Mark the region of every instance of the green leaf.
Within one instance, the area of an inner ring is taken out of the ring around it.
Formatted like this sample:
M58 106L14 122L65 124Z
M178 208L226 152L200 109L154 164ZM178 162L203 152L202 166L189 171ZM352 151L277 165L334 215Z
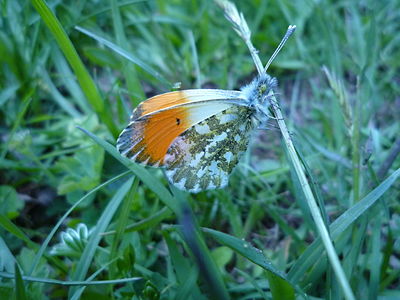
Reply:
M4 215L8 217L9 219L13 219L19 215L19 211L24 207L24 203L23 201L18 195L15 189L11 186L5 185L1 185L0 188L0 215Z
M15 262L15 258L12 254L7 245L1 236L0 237L0 271L7 270L5 271L11 272L13 271Z
M222 247L218 247L212 250L211 255L216 264L220 269L222 271L223 271L225 267L231 260L233 256L233 252L230 247L220 246Z
M100 181L104 158L104 150L100 147L95 145L89 148L79 150L72 156L63 156L56 164L57 168L63 170L66 174L61 180L58 188L58 192L61 196L74 191L89 191L98 185Z

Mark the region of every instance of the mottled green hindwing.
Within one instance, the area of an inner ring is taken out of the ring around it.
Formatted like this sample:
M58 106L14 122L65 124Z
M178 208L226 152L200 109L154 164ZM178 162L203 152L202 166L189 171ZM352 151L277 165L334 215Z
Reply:
M254 112L252 108L245 106L232 106L232 107L206 119L190 128L175 139L169 148L165 159L166 175L171 183L175 185L179 188L191 192L197 192L208 189L222 188L227 185L229 176L248 146L249 140L254 128L260 124L253 118Z

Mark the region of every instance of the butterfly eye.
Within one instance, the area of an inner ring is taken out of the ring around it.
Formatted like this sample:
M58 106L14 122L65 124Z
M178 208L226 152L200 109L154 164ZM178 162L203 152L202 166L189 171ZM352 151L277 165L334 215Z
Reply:
M267 85L265 84L261 84L259 88L259 91L261 95L267 90Z

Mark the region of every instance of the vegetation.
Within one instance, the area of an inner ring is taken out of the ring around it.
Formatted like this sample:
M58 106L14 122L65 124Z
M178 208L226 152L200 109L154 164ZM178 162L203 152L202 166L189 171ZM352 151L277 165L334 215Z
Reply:
M179 88L213 88L238 89L258 74L246 45L235 32L219 7L212 1L93 1L6 1L1 2L0 44L0 294L3 299L207 299L348 299L330 265L300 182L274 118L254 137L247 154L230 178L229 186L225 189L189 194L169 186L161 170L139 166L120 156L114 146L118 134L127 125L132 108L149 96ZM289 24L297 24L297 31L267 71L278 79L277 98L333 243L345 276L356 299L400 299L400 293L400 135L399 75L400 65L400 2L395 0L358 2L354 1L236 1L251 29L253 43L265 65Z

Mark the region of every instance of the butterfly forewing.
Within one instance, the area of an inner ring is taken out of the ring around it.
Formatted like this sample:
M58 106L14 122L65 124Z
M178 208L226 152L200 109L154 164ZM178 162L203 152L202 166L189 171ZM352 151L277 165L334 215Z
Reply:
M134 112L131 118L131 122L120 135L117 142L117 148L121 154L139 163L154 166L163 166L166 153L171 144L177 137L188 129L213 115L217 114L227 109L233 105L232 102L239 102L243 100L240 92L236 91L212 90L184 90L186 91L172 92L156 96L142 103Z
M189 128L174 140L167 152L165 159L166 175L171 183L177 186L178 188L192 192L197 192L208 189L220 188L227 185L229 175L237 164L240 158L247 148L251 134L257 122L251 117L254 113L253 109L248 107L235 105L217 114L212 116Z
M191 89L189 90L175 91L162 94L152 97L141 103L133 112L130 120L135 120L141 117L180 106L190 105L191 104L209 101L213 102L216 101L221 101L226 102L231 100L233 101L242 100L243 94L238 91L211 89Z

